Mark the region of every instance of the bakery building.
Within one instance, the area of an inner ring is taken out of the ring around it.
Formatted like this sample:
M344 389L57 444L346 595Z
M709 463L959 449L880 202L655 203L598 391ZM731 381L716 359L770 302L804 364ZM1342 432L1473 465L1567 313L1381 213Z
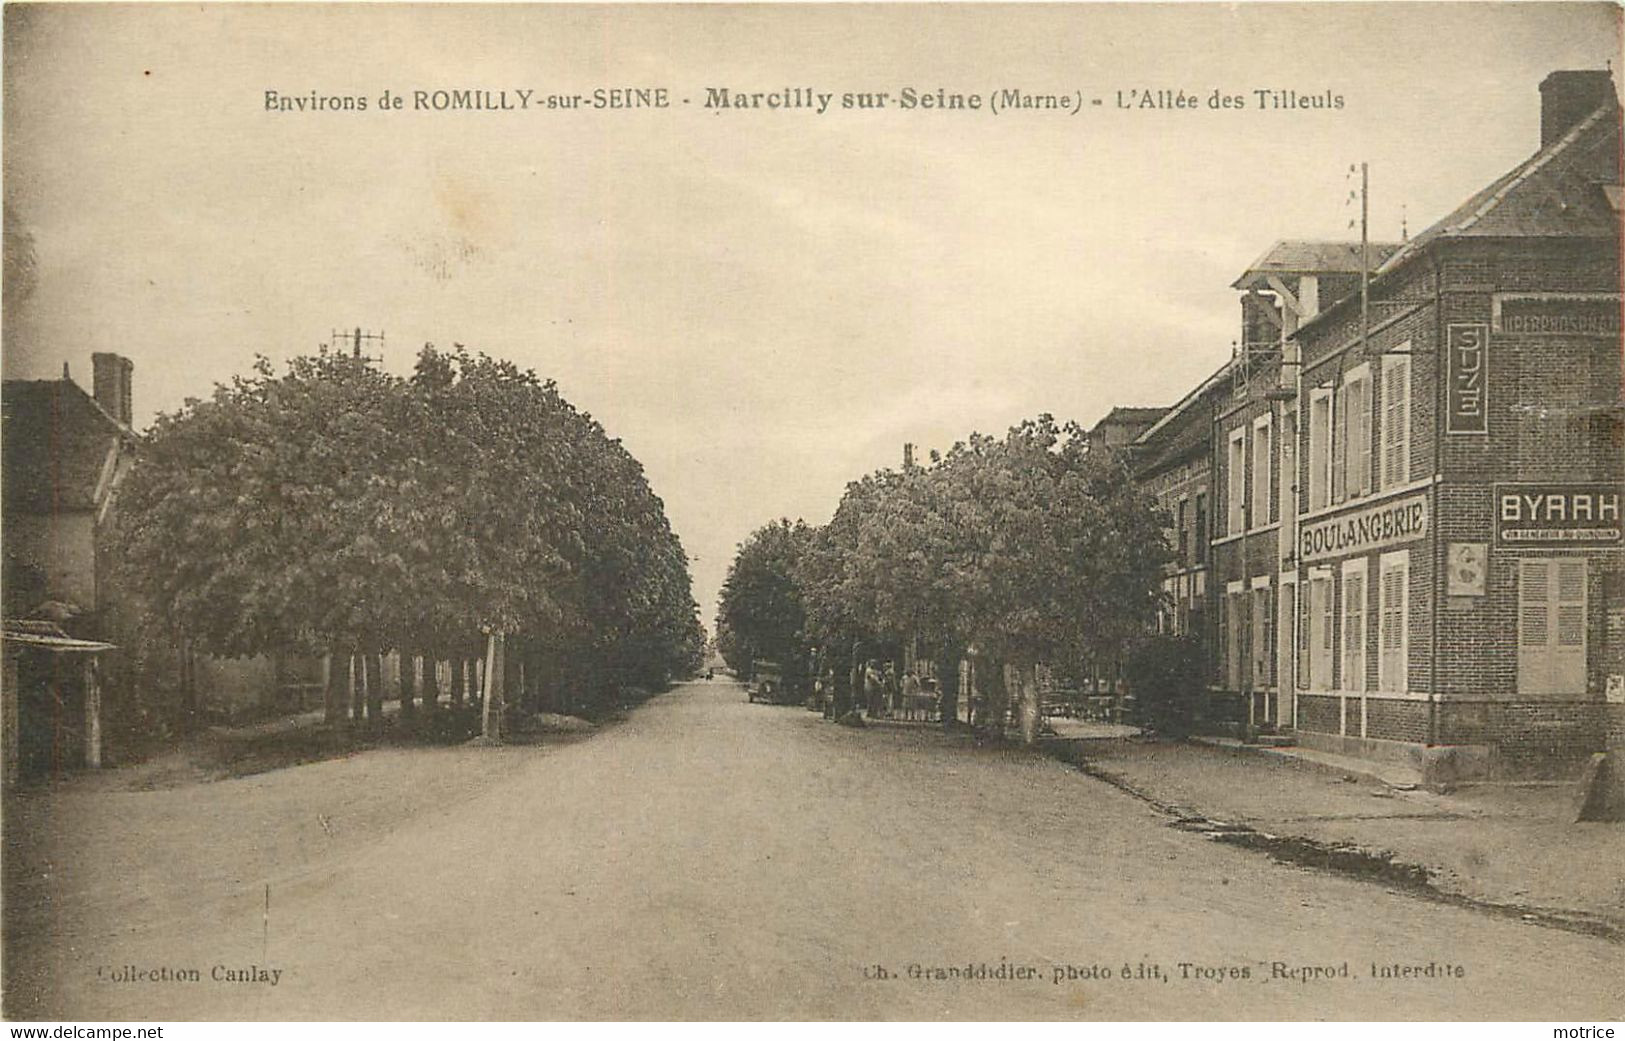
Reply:
M1272 423L1279 466L1297 476L1284 497L1298 507L1280 523L1277 628L1283 635L1272 719L1308 746L1358 754L1413 758L1439 777L1565 774L1585 755L1619 743L1625 726L1625 544L1621 537L1622 461L1620 294L1620 109L1610 72L1554 72L1542 84L1540 149L1374 266L1367 294L1354 291L1302 316L1282 350L1279 408L1249 405L1215 431L1220 459L1258 459L1253 447L1232 455L1238 429L1255 439ZM1239 572L1216 540L1214 581L1249 588L1260 576ZM1242 506L1251 533L1264 523L1261 508ZM1234 475L1219 475L1220 487L1237 488Z

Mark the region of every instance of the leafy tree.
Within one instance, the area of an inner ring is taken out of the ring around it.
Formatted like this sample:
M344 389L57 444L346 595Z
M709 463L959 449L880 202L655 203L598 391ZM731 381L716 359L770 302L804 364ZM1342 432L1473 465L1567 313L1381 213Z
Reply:
M778 661L782 667L785 684L793 689L805 680L804 668L808 653L805 610L797 570L811 540L811 531L805 524L782 519L754 531L740 547L726 577L719 600L718 631L728 633L728 642L722 646L726 661L738 676L752 677L752 662L761 659Z
M514 637L514 648L488 676L487 720L499 722L504 674L535 708L541 646L600 698L605 688L637 682L659 685L696 659L701 639L683 550L634 458L535 374L461 348L448 355L426 347L410 380L392 378L364 360L330 352L294 359L280 376L267 363L159 421L124 494L124 556L152 608L210 653L232 656L278 651L331 652L334 662L365 661L370 714L378 712L377 655L399 648L405 661L452 659L459 664ZM343 698L336 688L329 696L330 719L344 715ZM403 712L411 703L410 681L403 682Z

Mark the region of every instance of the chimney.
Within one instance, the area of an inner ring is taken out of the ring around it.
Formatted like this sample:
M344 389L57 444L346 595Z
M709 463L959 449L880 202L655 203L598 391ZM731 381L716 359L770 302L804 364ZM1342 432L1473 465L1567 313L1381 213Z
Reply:
M1613 100L1615 96L1611 70L1566 70L1551 72L1540 85L1541 97L1541 147L1545 148L1601 106Z
M905 443L903 447L903 465L905 469L910 468L914 465L914 445L911 443Z
M99 352L92 354L93 370L93 398L112 417L127 426L132 426L132 380L133 364L129 359L113 353Z

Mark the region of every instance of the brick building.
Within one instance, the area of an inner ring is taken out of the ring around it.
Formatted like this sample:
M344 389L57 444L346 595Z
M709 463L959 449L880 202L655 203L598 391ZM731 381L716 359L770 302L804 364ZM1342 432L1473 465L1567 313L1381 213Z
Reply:
M1211 486L1213 422L1221 388L1227 385L1227 364L1169 409L1132 443L1135 480L1153 495L1170 520L1168 538L1175 555L1162 582L1166 603L1158 625L1163 633L1197 636L1211 646L1210 618L1207 606L1212 493Z
M1609 72L1557 72L1543 82L1541 148L1376 266L1366 308L1356 292L1307 317L1288 339L1286 361L1301 362L1294 403L1298 513L1281 575L1296 582L1295 711L1278 713L1305 744L1372 755L1422 753L1461 772L1556 773L1620 736L1625 686L1625 588L1622 584L1621 500L1620 177L1620 109Z
M1440 777L1562 775L1588 753L1625 742L1625 436L1622 432L1620 249L1621 118L1610 72L1555 72L1542 84L1540 149L1403 245L1278 241L1233 284L1241 293L1242 333L1229 360L1132 442L1136 476L1171 514L1176 563L1167 576L1164 630L1202 632L1210 646L1210 718L1342 753L1410 759Z
M1211 552L1216 622L1214 636L1213 715L1245 724L1249 731L1286 730L1294 726L1293 620L1298 612L1298 585L1293 551L1300 503L1296 461L1299 447L1298 366L1294 337L1301 325L1320 315L1323 303L1332 303L1359 289L1362 257L1376 261L1395 252L1398 244L1360 244L1286 241L1276 243L1250 266L1232 286L1241 290L1241 338L1221 378L1214 409L1213 459L1215 515Z

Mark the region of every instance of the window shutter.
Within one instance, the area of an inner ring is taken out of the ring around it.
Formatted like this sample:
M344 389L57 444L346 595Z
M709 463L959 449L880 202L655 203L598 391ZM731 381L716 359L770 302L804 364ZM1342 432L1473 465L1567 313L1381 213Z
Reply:
M1541 560L1522 560L1520 564L1520 598L1519 615L1520 621L1519 646L1544 655L1550 642L1548 593L1549 589L1548 562Z
M1384 449L1383 470L1383 486L1394 487L1405 483L1409 477L1409 359L1400 357L1385 358L1382 372L1384 381L1383 396L1384 405L1383 442Z
M1384 569L1380 575L1379 640L1379 688L1386 691L1401 692L1407 687L1405 612L1407 568L1400 563Z
M1343 680L1340 685L1345 690L1358 690L1364 688L1364 613L1365 601L1364 576L1357 573L1349 573L1344 576Z
M1584 694L1587 686L1586 614L1587 610L1586 563L1583 559L1525 560L1519 562L1518 688L1520 693L1554 695Z
M1557 625L1557 646L1561 648L1581 647L1584 643L1585 589L1585 565L1583 561L1561 561L1558 566Z
M1346 497L1347 453L1347 385L1336 388L1332 398L1331 431L1331 502L1342 502Z
M1350 483L1353 494L1366 495L1372 491L1371 442L1371 404L1369 379L1363 378L1353 385L1351 397L1351 418L1352 428L1350 436L1353 475Z

